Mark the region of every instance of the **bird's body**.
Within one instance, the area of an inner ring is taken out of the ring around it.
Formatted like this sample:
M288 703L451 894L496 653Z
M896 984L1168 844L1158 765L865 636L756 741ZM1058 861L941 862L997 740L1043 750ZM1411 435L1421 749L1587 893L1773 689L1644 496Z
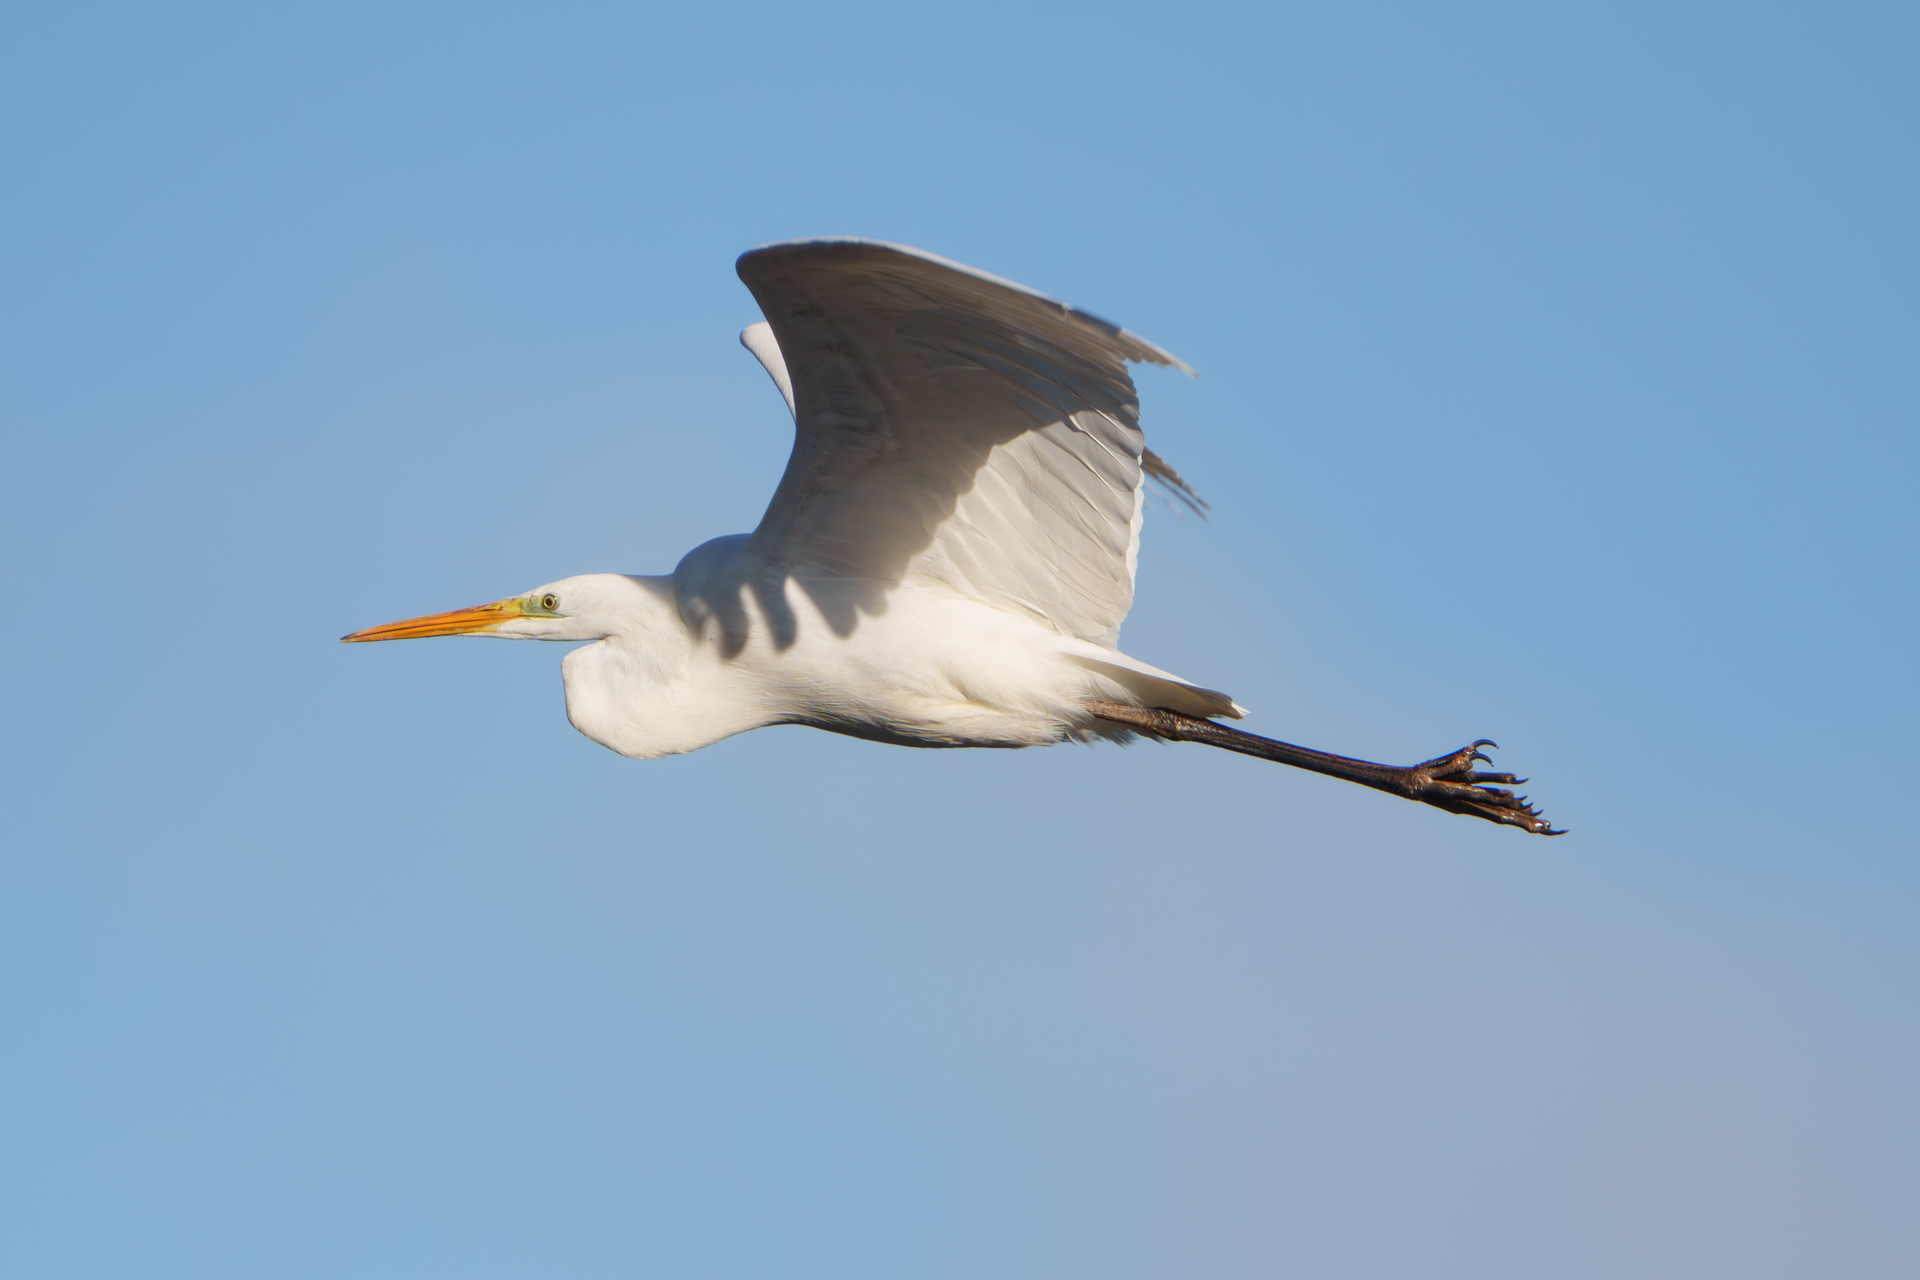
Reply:
M1010 283L916 251L865 241L803 241L766 246L742 256L738 269L768 318L741 334L795 413L796 443L786 471L757 530L702 543L667 576L595 574L569 578L493 604L376 627L345 638L354 642L459 633L586 642L562 662L570 722L592 740L630 757L684 753L756 727L796 723L900 746L1020 747L1141 733L1224 745L1527 828L1546 827L1478 783L1507 776L1471 773L1476 747L1405 771L1286 746L1213 723L1245 712L1230 698L1127 656L1118 649L1119 627L1131 604L1147 480L1157 476L1190 501L1184 482L1145 447L1128 361L1186 366L1123 329Z
M569 719L587 737L626 756L649 758L693 750L734 734L775 724L801 724L887 743L928 747L1022 747L1129 732L1087 713L1088 700L1219 709L1219 697L1109 649L1051 631L1037 622L974 600L936 583L908 582L892 589L886 610L862 619L853 634L839 635L810 592L791 584L782 601L792 620L792 641L782 647L768 619L750 602L739 632L724 633L703 603L719 583L737 583L750 553L745 535L704 544L670 576L587 575L543 588L563 599L591 599L609 634L568 654L562 665Z

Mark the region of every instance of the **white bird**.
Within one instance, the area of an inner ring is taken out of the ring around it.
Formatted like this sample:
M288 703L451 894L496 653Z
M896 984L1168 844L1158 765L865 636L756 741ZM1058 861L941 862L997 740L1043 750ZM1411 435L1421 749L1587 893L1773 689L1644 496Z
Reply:
M775 243L743 254L736 268L767 318L740 335L784 396L797 426L792 456L758 529L696 546L669 575L590 574L563 579L490 604L378 626L343 637L348 643L459 634L586 643L562 660L568 719L591 740L636 759L683 753L764 725L799 724L888 743L924 747L1018 747L1138 735L1213 744L1346 779L1448 809L1544 834L1555 833L1524 799L1489 785L1520 780L1473 770L1485 741L1411 768L1373 764L1276 742L1217 723L1246 714L1231 698L1120 652L1118 630L1131 604L1148 476L1195 502L1183 481L1145 447L1128 361L1188 367L1132 333L1024 287L920 251L871 241L840 239Z

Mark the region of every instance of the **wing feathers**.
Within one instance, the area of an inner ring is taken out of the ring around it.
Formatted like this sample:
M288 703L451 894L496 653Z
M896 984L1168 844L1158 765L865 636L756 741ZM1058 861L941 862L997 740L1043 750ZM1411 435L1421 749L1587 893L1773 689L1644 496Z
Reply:
M769 324L764 321L746 327L740 335L741 344L759 361L779 390L791 413L796 414L794 394L781 351Z
M868 579L880 590L915 575L1035 617L1067 635L1111 646L1131 601L1140 488L1148 466L1165 471L1177 492L1185 488L1164 464L1147 464L1128 360L1187 366L1124 330L1029 290L929 255L871 242L819 241L770 245L742 255L738 270L768 319L742 335L796 411L796 442L787 470L751 543L770 570L806 582L816 574Z

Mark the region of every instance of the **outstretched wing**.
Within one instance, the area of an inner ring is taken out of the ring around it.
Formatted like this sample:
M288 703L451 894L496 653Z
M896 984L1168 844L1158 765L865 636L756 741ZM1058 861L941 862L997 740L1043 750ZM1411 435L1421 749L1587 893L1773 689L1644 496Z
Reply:
M757 561L799 579L867 582L870 595L815 594L827 612L879 606L887 588L911 577L938 581L979 600L1031 615L1064 634L1112 646L1131 602L1142 504L1144 442L1128 360L1185 367L1168 353L1105 321L1008 282L914 250L869 241L819 240L768 245L741 256L737 270L768 318L791 388L797 438L787 469L751 544ZM751 339L746 341L773 373L777 366Z

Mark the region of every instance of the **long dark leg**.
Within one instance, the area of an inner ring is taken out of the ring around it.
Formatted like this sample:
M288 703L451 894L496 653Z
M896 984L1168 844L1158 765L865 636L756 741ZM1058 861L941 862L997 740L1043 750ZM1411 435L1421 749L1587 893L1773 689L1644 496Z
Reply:
M1496 745L1484 739L1450 754L1413 766L1391 766L1334 755L1255 735L1212 721L1164 709L1091 701L1084 704L1092 715L1167 740L1197 742L1328 775L1461 814L1521 828L1537 835L1560 835L1565 831L1553 828L1525 798L1485 783L1516 785L1525 781L1510 774L1473 771L1475 762L1491 762L1479 748Z

